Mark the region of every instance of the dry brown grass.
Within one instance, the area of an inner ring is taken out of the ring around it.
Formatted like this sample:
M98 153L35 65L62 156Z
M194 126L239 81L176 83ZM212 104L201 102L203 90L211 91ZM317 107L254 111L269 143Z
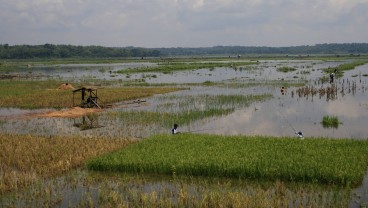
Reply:
M0 134L0 194L10 191L14 191L31 184L40 179L61 174L72 169L79 167L88 159L97 155L113 151L123 147L134 142L133 140L121 139L107 139L68 137L53 137L49 138L29 135L20 135Z
M43 113L37 114L32 114L28 116L48 117L57 117L70 118L74 118L89 114L98 112L102 111L102 109L94 108L88 108L74 107L69 109L58 111L51 111Z
M0 107L31 108L29 109L38 108L67 108L73 106L73 89L57 89L56 83L52 82L32 81L22 81L6 82L4 81L0 83L0 98ZM122 101L140 99L152 96L156 94L162 94L179 90L179 88L169 87L119 87L115 88L106 87L98 90L98 94L100 104L111 104ZM81 95L77 93L75 95L75 104L78 105L81 100ZM70 82L68 85L72 85Z

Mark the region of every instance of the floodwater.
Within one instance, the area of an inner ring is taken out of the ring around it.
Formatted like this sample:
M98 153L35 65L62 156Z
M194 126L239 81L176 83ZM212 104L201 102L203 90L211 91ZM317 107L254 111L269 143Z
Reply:
M101 80L120 79L128 81L144 77L147 83L180 83L184 86L189 83L222 82L223 86L189 86L190 89L163 95L159 95L146 99L143 104L120 105L107 111L135 110L163 111L157 107L168 101L160 98L167 96L174 96L178 97L193 96L201 97L207 95L222 95L239 94L243 95L256 94L272 94L273 98L264 102L257 102L248 107L238 108L232 113L199 121L194 121L188 125L179 125L181 132L194 132L229 135L258 135L283 136L294 136L296 131L302 131L305 137L320 137L366 139L368 134L366 123L368 119L367 79L368 64L360 66L353 70L345 72L343 77L336 79L333 84L337 90L333 97L319 94L300 95L297 92L300 87L289 87L282 92L279 85L273 85L268 83L284 81L295 82L307 81L307 86L317 89L331 87L331 83L318 81L324 75L321 69L337 66L343 62L334 62L303 60L274 60L261 61L257 64L236 69L228 68L203 69L174 72L170 74L156 73L147 73L133 74L129 76L114 73L114 71L137 67L154 65L150 63L138 63L87 65L86 64L60 65L52 67L35 67L32 73L46 77L57 77L72 83L71 78L76 79L91 76ZM171 126L161 127L129 128L118 119L109 119L105 113L99 113L93 122L98 124L99 128L82 131L75 126L81 122L82 118L34 118L20 119L22 114L29 114L29 110L11 109L0 109L0 132L46 135L69 135L117 137L132 136L139 138L147 137L153 134L169 132ZM324 115L339 117L340 124L336 127L324 128L321 122ZM296 71L284 73L276 70L283 66L294 67ZM248 83L260 83L250 87L242 87ZM235 82L240 87L232 87Z
M179 125L179 132L194 132L227 135L248 135L295 136L295 131L302 131L305 139L315 137L366 139L368 135L368 130L366 126L368 118L368 100L367 96L368 86L368 64L357 67L353 70L345 72L343 77L335 79L334 84L318 81L324 75L321 69L331 67L335 67L342 63L334 61L286 60L263 60L257 64L237 69L227 68L203 69L174 72L169 74L157 73L139 73L128 75L114 72L130 68L155 65L151 63L137 63L80 65L36 66L26 70L26 72L18 71L14 73L24 73L37 79L55 79L66 80L71 83L86 79L131 81L137 79L143 79L148 83L174 83L189 87L189 89L162 95L158 95L145 99L144 103L129 102L121 103L93 117L73 118L49 118L31 117L26 115L50 110L49 109L31 110L25 110L13 108L0 108L0 132L42 135L78 135L86 137L122 137L133 136L137 138L145 138L158 133L170 133L171 126L148 126L134 128L116 118L109 117L109 112L120 111L165 111L161 106L168 102L168 98L175 97L178 101L189 96L194 96L199 99L203 96L210 95L227 95L272 94L273 98L260 102L256 102L247 107L237 108L231 113L193 122L188 125ZM322 89L334 86L336 91L333 95L319 94L298 94L299 87L288 87L282 92L279 85L273 84L281 81L298 82L307 82L307 86ZM357 207L361 204L368 202L368 177L365 177L362 186L353 191L354 196L349 207ZM324 128L321 123L323 115L337 116L341 122L338 127ZM278 72L277 68L282 66L295 67L296 71L286 73ZM99 128L83 129L77 128L84 122L90 123ZM205 82L222 82L221 86L201 86ZM254 83L251 87L245 85L249 83ZM174 98L169 102L176 102ZM199 85L186 85L195 83Z

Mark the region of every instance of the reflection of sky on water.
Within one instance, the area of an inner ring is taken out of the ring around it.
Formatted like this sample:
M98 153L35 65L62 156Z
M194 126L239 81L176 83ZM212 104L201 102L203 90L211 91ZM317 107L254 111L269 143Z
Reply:
M274 99L269 102L255 104L246 109L239 110L227 116L212 120L200 127L192 127L191 131L199 131L204 128L204 133L226 134L237 135L249 135L294 136L295 131L302 131L306 137L323 137L346 138L367 138L367 132L366 123L368 115L367 107L363 107L357 102L352 99L348 102L342 105L339 101L331 101L327 103L324 101L318 101L314 100L314 102L297 100L291 101L286 100L282 99ZM324 115L336 115L343 124L339 125L338 129L330 128L323 128L320 123Z
M121 70L142 67L151 67L156 65L155 63L137 62L113 64L71 64L36 66L24 69L13 69L16 74L20 74L24 73L26 77L32 78L32 75L42 79L66 79L72 82L78 82L91 79L102 80L117 80L128 81L132 80L143 79L148 83L201 83L207 81L215 82L224 80L241 78L261 80L294 79L313 79L321 75L320 69L330 67L334 67L342 63L340 62L330 62L307 60L270 60L264 61L260 60L258 64L251 65L237 68L236 70L232 68L225 68L203 69L184 71L178 71L166 74L162 73L134 73L127 75L114 72ZM276 69L283 66L295 67L297 71L286 73L277 72ZM303 73L308 71L308 75Z
M287 80L308 79L314 79L321 76L322 72L319 69L330 67L334 67L342 63L339 62L333 62L311 61L306 60L306 61L261 61L257 64L243 67L238 67L236 70L232 68L227 68L203 69L188 71L181 71L169 74L155 73L149 73L157 76L157 78L150 78L146 79L146 83L200 83L208 81L217 82L234 79L243 78L241 79L262 80L279 80L283 79ZM276 69L283 66L296 67L296 71L287 73L277 72ZM136 79L141 78L141 74L133 74L132 77Z
M363 138L367 138L368 132L366 125L368 114L368 102L366 94L367 88L367 76L352 76L367 73L368 65L358 67L354 70L345 72L345 77L336 80L339 93L335 100L326 100L326 96L320 98L319 96L298 97L296 92L292 98L292 93L297 88L289 88L285 95L281 95L280 90L272 85L246 88L218 87L206 87L190 86L190 89L163 95L158 95L147 99L145 105L133 104L130 108L122 107L109 110L155 110L159 103L163 102L161 97L173 95L180 97L191 95L244 94L256 94L269 93L273 94L274 98L264 103L253 103L250 107L239 109L229 115L207 119L195 122L188 126L179 125L180 131L185 132L212 133L230 135L261 135L284 136L294 136L295 130L303 132L306 137ZM88 137L94 136L113 137L122 137L126 136L145 137L153 134L169 132L170 126L167 130L157 126L133 127L116 119L107 118L104 112L99 114L98 123L105 127L81 131L72 125L81 121L77 119L49 118L34 118L20 119L16 116L30 113L35 111L6 108L0 110L0 132L51 135L78 135ZM156 78L151 78L152 82L164 82L191 83L195 82L233 80L247 83L247 79L256 80L295 80L302 79L309 80L311 84L324 74L318 69L337 66L340 62L305 61L301 62L275 61L264 61L251 70L236 70L228 68L204 69L179 72L167 75L161 75ZM337 116L342 123L337 129L331 128L323 128L320 123L324 115ZM288 63L299 70L288 73L282 73L275 71L279 65L288 65ZM348 82L357 84L355 95L348 90ZM122 65L110 66L120 70ZM304 70L308 70L310 73L300 74ZM344 87L344 96L339 92ZM324 87L330 85L325 82Z

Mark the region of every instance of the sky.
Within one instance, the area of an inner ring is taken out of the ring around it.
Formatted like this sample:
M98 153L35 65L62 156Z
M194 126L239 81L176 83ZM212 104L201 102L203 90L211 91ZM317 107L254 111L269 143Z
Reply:
M260 46L281 47L319 44L324 43L368 43L368 0L0 0L0 44L19 45L23 44L36 45L48 43L52 44L95 45L113 47L125 47L129 46L150 48L165 47L200 47L223 46Z

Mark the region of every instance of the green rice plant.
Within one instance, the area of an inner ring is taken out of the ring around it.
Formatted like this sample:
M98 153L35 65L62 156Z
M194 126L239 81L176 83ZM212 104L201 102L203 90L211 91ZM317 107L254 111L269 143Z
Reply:
M341 124L341 123L338 118L337 116L330 116L326 115L324 116L323 117L321 123L322 124L324 128L330 128L330 127L334 128L338 128L339 124Z
M87 162L87 169L101 171L114 171L138 173L145 173L194 176L224 177L244 179L248 178L255 179L278 180L298 182L305 182L323 184L333 184L345 186L352 186L361 183L368 163L368 141L363 141L344 139L324 139L320 138L300 140L291 138L277 138L258 136L226 136L199 134L187 134L167 135L157 135L116 152L95 158Z
M290 72L298 70L297 69L293 67L284 67L286 66L277 68L277 71L280 72L284 72L285 73Z

